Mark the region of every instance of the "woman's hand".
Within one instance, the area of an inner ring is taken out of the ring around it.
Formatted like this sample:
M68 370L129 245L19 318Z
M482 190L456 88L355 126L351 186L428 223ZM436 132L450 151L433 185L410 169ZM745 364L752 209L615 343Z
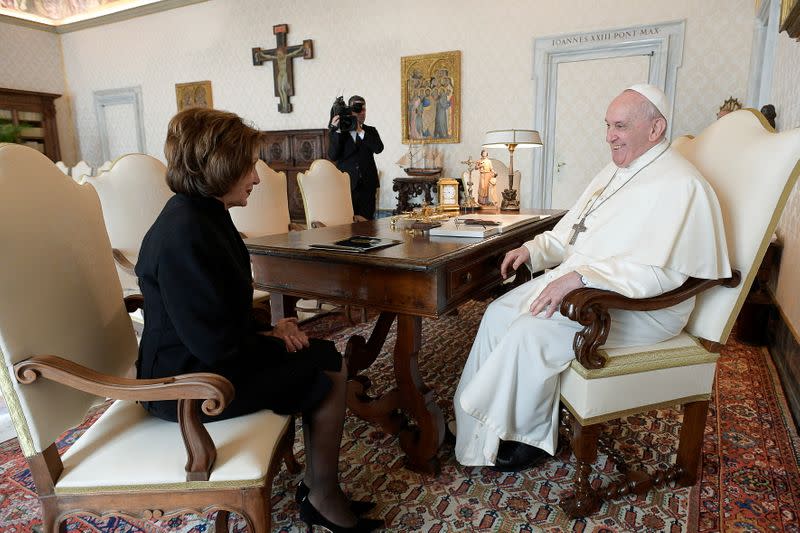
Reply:
M278 321L273 328L270 334L281 339L285 342L288 352L294 352L300 350L309 346L309 340L307 335L299 329L297 318L285 318Z

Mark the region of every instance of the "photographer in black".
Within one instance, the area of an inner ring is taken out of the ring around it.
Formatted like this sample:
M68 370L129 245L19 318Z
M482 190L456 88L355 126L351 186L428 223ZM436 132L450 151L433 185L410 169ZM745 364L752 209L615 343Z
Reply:
M378 174L374 159L374 154L381 153L384 147L376 128L364 124L366 116L366 107L365 98L354 94L348 101L348 105L344 106L343 98L337 98L331 111L329 153L329 157L340 170L349 173L354 214L373 220L376 207L376 190L379 186Z

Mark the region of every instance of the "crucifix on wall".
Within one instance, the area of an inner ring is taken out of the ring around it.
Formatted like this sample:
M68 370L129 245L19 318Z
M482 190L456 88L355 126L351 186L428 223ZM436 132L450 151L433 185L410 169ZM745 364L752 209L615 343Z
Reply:
M304 60L313 58L313 45L312 40L304 40L302 45L292 46L287 46L288 24L280 24L273 26L273 32L276 36L277 42L276 48L267 50L259 48L252 48L253 65L259 66L268 61L273 61L274 94L280 98L278 109L280 113L290 113L293 107L288 98L294 95L293 72L293 57L302 56Z

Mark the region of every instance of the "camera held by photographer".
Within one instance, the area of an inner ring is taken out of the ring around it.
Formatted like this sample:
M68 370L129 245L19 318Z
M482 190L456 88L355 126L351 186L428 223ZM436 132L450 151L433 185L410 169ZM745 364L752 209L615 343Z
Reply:
M342 95L336 98L331 109L329 125L329 157L339 169L349 174L354 214L369 219L374 219L376 205L376 191L379 186L378 174L373 155L382 152L384 147L377 129L364 123L366 118L366 101L362 96L354 95L349 98L346 106Z

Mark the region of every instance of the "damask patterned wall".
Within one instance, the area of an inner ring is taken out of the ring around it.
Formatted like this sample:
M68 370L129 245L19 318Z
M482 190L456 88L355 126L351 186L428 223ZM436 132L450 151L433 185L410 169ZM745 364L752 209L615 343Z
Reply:
M62 54L61 40L57 34L27 28L0 22L0 87L49 93L62 94L62 97L55 100L59 133L59 143L63 160L73 164L77 161L76 156L74 124L71 115L70 96L66 91Z
M718 105L729 96L745 97L754 5L751 0L674 0L566 0L551 3L498 0L490 4L477 0L454 2L406 1L402 3L310 0L211 1L62 36L67 83L74 96L74 112L83 158L100 164L100 151L92 100L92 91L141 85L148 152L161 158L167 120L175 111L174 83L211 79L215 107L237 112L262 129L325 127L333 98L338 94L361 94L368 99L368 122L378 127L387 149L376 159L382 175L380 207L392 207L395 202L390 179L402 173L394 163L407 149L400 143L400 56L451 50L462 50L462 143L444 146L446 174L460 175L463 168L457 163L468 155L477 159L484 133L489 129L528 128L533 124L532 40L541 36L687 19L683 66L678 75L674 135L698 131L713 120ZM249 54L252 47L272 48L276 44L271 25L288 22L290 46L309 38L314 40L315 56L313 60L295 60L294 74L297 95L292 98L295 111L289 115L277 113L277 99L273 96L271 64L254 68ZM522 199L527 200L532 167L531 150L515 156L515 168L522 170ZM507 155L494 150L492 157L503 158Z
M795 186L778 226L777 233L783 244L780 273L777 286L776 297L796 336L800 329L800 271L797 267L800 262L800 186ZM800 72L800 43L788 37L786 33L781 33L778 39L773 77L772 102L776 106L777 115L776 124L778 131L800 127L800 80L797 73Z

